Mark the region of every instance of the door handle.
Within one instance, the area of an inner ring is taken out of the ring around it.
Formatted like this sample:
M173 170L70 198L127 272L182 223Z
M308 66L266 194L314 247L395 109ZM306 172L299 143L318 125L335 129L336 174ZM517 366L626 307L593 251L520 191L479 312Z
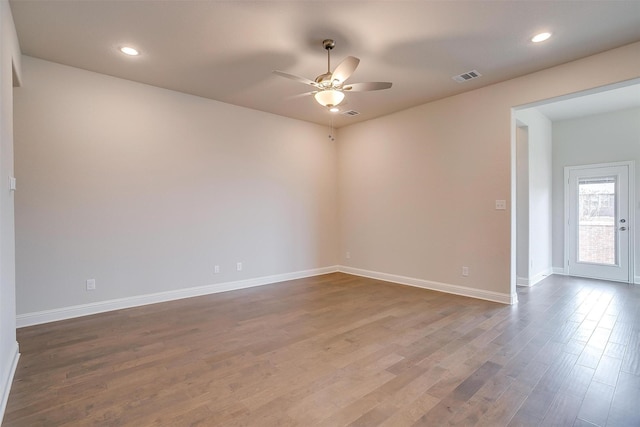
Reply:
M623 226L624 227L620 227L619 230L622 231L626 231L627 229L627 228Z

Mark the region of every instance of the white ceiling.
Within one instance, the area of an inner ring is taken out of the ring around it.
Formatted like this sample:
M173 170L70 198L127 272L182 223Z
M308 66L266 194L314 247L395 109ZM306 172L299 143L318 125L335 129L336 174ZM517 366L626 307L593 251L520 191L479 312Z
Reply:
M536 71L640 40L640 1L533 1L529 0L511 1L292 1L86 0L11 0L11 6L21 47L24 54L72 66L272 113L327 125L333 116L335 127L369 119ZM391 81L394 86L388 90L364 93L349 93L343 110L357 110L361 114L353 117L328 113L309 96L291 99L294 95L309 91L308 86L273 75L271 70L280 70L312 79L326 71L326 53L320 44L324 38L333 38L337 44L332 53L333 65L350 55L361 59L360 65L348 82ZM458 84L451 77L474 69L482 74L482 78ZM533 44L529 38L540 31L553 31L553 38L541 44ZM133 45L143 53L138 57L125 57L116 49L123 45Z

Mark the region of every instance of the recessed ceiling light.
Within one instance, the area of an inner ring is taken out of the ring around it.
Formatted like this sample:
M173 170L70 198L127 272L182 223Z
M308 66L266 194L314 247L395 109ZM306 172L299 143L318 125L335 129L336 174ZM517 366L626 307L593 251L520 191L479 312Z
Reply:
M543 32L538 34L533 37L532 37L531 41L535 43L539 43L547 40L551 37L551 33L547 32Z
M135 56L139 55L139 51L134 48L126 46L124 46L120 48L120 51L125 54L131 56Z

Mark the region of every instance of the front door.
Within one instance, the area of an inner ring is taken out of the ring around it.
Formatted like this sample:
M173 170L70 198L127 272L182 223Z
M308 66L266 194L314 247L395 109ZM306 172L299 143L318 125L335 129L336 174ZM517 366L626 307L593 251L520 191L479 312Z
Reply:
M567 274L577 276L625 282L630 282L630 256L631 250L629 206L630 189L629 177L632 164L626 163L569 167L565 167L566 199L566 219L567 229L565 245L567 249L565 258Z

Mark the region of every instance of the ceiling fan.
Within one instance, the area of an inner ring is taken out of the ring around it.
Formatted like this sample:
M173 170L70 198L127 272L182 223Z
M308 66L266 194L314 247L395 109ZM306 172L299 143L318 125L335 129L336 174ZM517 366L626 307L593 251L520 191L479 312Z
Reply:
M274 74L308 85L313 86L315 90L300 95L309 95L313 95L317 102L321 105L333 109L345 99L345 92L357 92L387 89L391 87L393 83L387 82L374 82L345 84L346 80L351 76L357 67L360 61L358 58L351 56L346 57L331 73L330 51L336 46L334 40L326 39L322 43L325 50L327 50L327 72L318 76L313 80L280 71L273 71Z

